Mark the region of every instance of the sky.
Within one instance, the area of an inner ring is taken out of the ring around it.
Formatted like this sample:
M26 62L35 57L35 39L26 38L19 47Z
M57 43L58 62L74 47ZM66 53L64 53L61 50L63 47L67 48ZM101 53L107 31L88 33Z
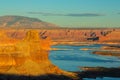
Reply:
M59 26L64 27L77 27L81 28L88 27L88 28L93 27L100 28L105 27L120 27L120 0L0 0L0 16L12 15L25 16L30 17L37 18L43 21L53 23Z

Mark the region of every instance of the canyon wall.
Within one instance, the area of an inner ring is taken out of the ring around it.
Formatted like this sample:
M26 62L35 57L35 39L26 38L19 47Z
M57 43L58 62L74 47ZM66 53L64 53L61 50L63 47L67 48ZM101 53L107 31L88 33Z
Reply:
M102 36L100 40L100 41L107 42L114 42L112 43L117 42L119 42L120 44L120 30L115 30L117 31L114 31L109 34L105 36Z
M102 40L99 38L103 37L101 38L105 37L112 32L114 32L114 30L112 29L37 29L37 30L39 33L39 37L43 38L41 39L49 38L47 37L51 38L51 40L59 42L62 41L69 41L78 42L93 41L97 41ZM24 38L26 33L29 29L22 29L18 30L12 29L14 30L5 30L6 35L11 38L16 39L22 39Z

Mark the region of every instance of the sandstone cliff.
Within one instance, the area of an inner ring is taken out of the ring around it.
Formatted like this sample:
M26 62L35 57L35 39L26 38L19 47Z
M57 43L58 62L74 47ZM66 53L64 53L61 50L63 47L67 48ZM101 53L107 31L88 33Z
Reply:
M43 39L50 37L53 42L87 42L91 41L89 42L94 41L92 42L96 41L99 41L105 37L112 32L113 32L113 29L35 29L39 32L39 36ZM5 31L8 37L15 39L22 39L24 38L26 33L29 29L23 29L25 30L21 29L17 30L13 29L14 30L7 30Z
M101 37L100 41L105 42L119 42L120 44L120 37L119 33L120 35L120 30L117 30L112 32L106 36Z
M48 58L48 54L50 45L49 46L50 42L49 39L46 39L42 40L39 36L38 32L33 30L31 30L26 33L26 37L22 40L20 41L16 41L18 42L9 45L4 43L2 44L1 42L0 47L0 73L6 74L10 74L25 75L37 75L52 74L56 74L60 75L61 74L69 76L76 76L72 73L61 70L56 66L51 63ZM45 43L46 45L43 44Z

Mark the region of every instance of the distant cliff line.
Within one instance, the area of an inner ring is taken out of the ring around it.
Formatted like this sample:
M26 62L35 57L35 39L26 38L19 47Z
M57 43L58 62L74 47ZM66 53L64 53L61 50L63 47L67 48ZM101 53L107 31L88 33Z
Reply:
M33 29L31 30L37 30L39 34L40 38L42 35L42 38L48 38L46 37L52 38L50 39L54 42L60 42L58 43L65 42L99 42L103 41L102 42L106 41L110 42L108 41L118 41L120 40L119 37L120 29ZM5 33L7 37L15 39L20 39L20 40L24 38L27 31L30 30L32 29L29 29L0 29L0 31Z

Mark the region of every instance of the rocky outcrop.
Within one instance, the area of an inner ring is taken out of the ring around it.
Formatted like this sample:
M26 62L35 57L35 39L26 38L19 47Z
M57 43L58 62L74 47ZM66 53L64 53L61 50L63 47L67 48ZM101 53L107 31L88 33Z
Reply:
M39 75L52 74L56 74L58 75L63 74L69 76L67 75L71 76L75 76L75 74L73 73L68 72L61 70L56 66L52 64L49 60L48 55L50 44L49 46L50 42L51 41L46 41L50 39L44 39L44 40L40 38L38 32L33 30L31 30L26 33L26 37L23 40L19 41L18 42L11 45L9 45L4 43L2 44L1 42L0 47L0 73L6 74L10 74L25 75ZM46 43L47 45L47 46L43 44Z

